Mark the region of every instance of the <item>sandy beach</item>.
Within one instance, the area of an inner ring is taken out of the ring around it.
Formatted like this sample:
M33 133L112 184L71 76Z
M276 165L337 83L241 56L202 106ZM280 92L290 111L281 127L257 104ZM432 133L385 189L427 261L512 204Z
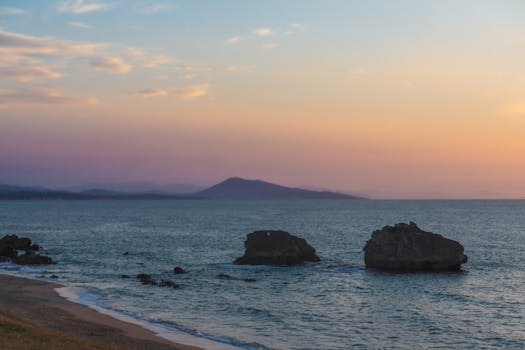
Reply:
M199 348L171 342L158 336L153 332L139 326L121 321L102 314L86 306L71 302L59 296L54 289L63 286L59 284L0 274L0 348L5 349L65 349L74 348L97 349L162 350L198 350ZM29 333L33 339L29 342Z

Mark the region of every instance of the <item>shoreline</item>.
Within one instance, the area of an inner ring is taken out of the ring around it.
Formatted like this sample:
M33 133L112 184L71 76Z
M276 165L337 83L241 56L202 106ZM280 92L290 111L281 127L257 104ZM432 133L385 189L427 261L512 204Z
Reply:
M139 350L204 350L203 348L171 341L140 325L124 321L98 311L86 305L71 301L60 295L58 289L67 287L62 284L17 276L0 272L0 311L13 315L22 320L30 323L45 330L54 331L76 339L89 341L109 348Z

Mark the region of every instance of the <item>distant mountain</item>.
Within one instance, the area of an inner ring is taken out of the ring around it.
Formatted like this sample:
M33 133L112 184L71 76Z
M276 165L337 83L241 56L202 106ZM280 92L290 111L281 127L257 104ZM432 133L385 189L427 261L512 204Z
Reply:
M188 194L195 193L204 189L205 187L187 183L174 183L161 185L149 182L121 182L123 183L115 182L102 182L98 183L94 183L70 187L65 189L70 191L77 192L90 191L93 189L101 189L107 191L132 194L143 193L172 194Z
M151 193L125 193L100 189L93 189L77 192L73 191L59 190L37 187L26 187L0 184L0 199L17 199L21 200L34 199L76 199L80 200L99 199L189 199L194 197L180 195Z
M236 177L232 177L205 190L195 193L196 196L204 198L215 199L364 199L363 197L359 197L342 193L327 191L316 191L297 188L293 188L267 182L260 180L249 180Z

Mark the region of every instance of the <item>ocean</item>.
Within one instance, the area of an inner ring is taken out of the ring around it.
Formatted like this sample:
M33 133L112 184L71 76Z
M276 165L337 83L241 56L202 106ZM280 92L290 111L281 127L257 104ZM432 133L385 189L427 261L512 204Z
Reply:
M103 312L144 325L171 339L218 349L525 349L525 201L380 201L376 200L238 201L201 200L118 200L68 201L36 200L32 201L0 201L0 235L13 233L29 237L44 247L57 264L49 266L20 267L7 263L0 264L2 270L35 278L59 276L58 282L67 286L59 291L63 296L99 309ZM414 220L423 230L440 233L463 244L469 260L460 272L437 273L388 273L365 269L362 248L373 231L387 225ZM304 238L317 249L321 262L292 267L236 266L231 262L243 254L246 234L263 229L281 229ZM143 285L134 278L120 278L123 274L134 276L140 273L151 273L157 278L175 280L181 287L177 289ZM173 275L174 266L182 266L189 273L182 275ZM238 279L224 280L218 274L226 274ZM245 278L256 279L245 283Z

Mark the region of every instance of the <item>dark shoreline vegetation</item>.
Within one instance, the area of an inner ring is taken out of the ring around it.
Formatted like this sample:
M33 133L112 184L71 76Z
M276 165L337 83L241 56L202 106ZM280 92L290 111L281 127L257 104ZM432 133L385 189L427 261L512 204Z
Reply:
M326 191L317 191L283 186L259 180L249 180L233 177L201 191L187 194L164 193L160 192L130 193L114 191L103 189L94 189L79 191L56 190L38 187L25 187L0 184L0 200L44 200L48 199L71 200L98 200L102 199L111 200L165 200L210 199L366 199L366 198L338 192Z

